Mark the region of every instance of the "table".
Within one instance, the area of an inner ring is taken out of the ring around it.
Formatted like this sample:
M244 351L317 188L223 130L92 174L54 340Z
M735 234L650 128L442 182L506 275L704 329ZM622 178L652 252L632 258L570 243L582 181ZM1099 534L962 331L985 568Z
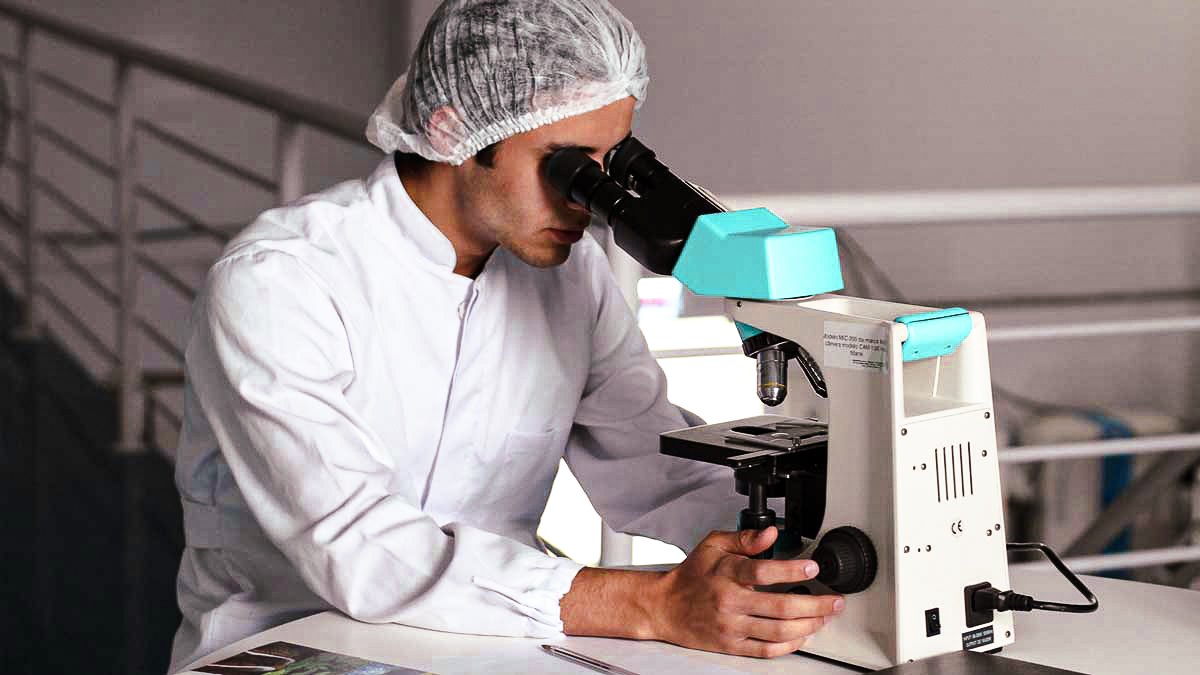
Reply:
M1093 674L1168 673L1196 673L1200 668L1200 591L1088 576L1084 580L1100 600L1100 610L1090 614L1067 614L1046 612L1016 613L1017 642L1002 651L1008 657ZM379 625L360 623L335 612L325 612L264 631L216 652L193 666L209 663L273 641L285 641L388 663L426 669L444 675L463 673L557 673L581 675L592 671L543 653L538 646L549 640L451 634L391 624ZM844 674L859 670L797 654L766 660L709 653L661 643L599 638L568 637L553 642L638 673L686 673L690 675L730 675L738 673ZM1078 602L1077 594L1057 572L1012 568L1011 579L1015 590L1042 599Z

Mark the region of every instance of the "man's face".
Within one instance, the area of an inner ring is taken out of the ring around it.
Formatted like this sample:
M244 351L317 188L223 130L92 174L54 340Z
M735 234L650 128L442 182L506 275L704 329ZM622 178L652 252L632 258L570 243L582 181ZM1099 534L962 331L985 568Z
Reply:
M544 161L554 151L567 147L579 147L600 163L604 154L630 133L635 99L626 97L598 110L567 118L506 139L498 145L492 167L481 166L474 157L464 163L457 174L459 202L457 208L464 218L472 243L483 250L499 244L528 264L538 267L556 266L568 260L571 245L579 240L590 220L587 210L570 202L550 185L543 172Z

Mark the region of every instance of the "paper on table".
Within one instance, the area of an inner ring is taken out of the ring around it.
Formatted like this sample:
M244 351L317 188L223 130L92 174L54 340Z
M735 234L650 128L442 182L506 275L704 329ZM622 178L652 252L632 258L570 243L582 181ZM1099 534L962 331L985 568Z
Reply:
M280 641L260 646L210 664L197 668L197 672L219 675L243 675L251 672L260 675L298 675L318 672L327 675L433 675L420 670L372 661L348 655L325 651L306 646Z

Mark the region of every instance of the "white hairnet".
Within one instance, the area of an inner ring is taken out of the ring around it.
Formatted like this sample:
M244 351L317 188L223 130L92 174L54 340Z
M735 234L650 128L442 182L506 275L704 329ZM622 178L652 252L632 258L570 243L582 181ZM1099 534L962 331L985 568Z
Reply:
M366 137L385 152L415 153L430 160L458 165L487 146L521 132L602 107L630 95L641 105L648 82L644 45L630 22L605 0L446 0L433 14L413 56L408 72L396 81L369 120Z

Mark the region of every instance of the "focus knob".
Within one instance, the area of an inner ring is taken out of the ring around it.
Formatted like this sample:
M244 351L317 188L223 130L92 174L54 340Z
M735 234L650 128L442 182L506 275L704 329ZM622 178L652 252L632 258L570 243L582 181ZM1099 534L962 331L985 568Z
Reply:
M851 526L843 526L828 531L821 540L813 555L813 559L821 568L816 579L838 593L848 594L860 592L868 588L875 578L878 566L877 556L869 537L859 529Z

